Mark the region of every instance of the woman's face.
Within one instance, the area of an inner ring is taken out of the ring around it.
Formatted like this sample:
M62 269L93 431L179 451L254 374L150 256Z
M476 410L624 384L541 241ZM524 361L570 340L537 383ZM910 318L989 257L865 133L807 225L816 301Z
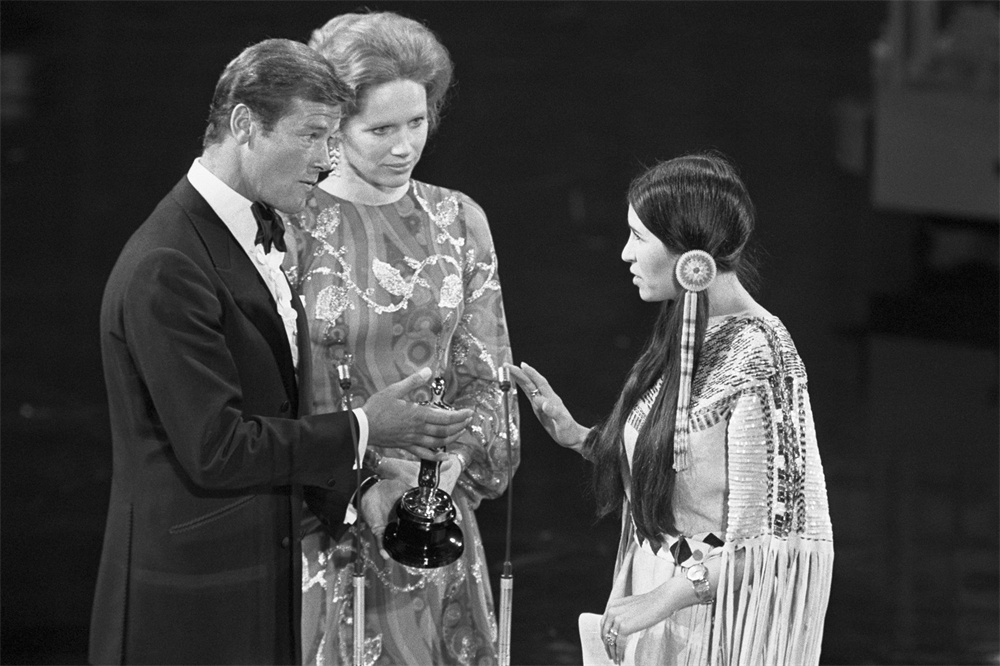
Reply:
M628 210L629 237L622 252L622 259L631 265L630 272L634 275L633 283L637 285L641 299L648 302L657 302L675 299L680 291L675 279L674 270L678 256L670 252L659 238L649 231L639 218L631 204Z
M357 113L343 122L341 126L342 157L352 175L380 190L390 191L407 185L413 170L419 160L427 138L428 131L426 90L424 86L409 80L401 79L371 87L362 95Z

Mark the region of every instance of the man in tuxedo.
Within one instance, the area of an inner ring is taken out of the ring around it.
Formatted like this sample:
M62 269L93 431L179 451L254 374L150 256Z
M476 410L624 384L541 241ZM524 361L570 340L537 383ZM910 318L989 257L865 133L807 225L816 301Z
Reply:
M90 658L93 663L193 663L284 664L300 662L301 555L298 534L304 486L321 489L327 526L341 526L355 487L354 459L369 445L403 446L422 459L438 457L431 449L451 443L470 421L469 410L450 412L407 402L404 397L430 378L423 371L371 397L362 409L296 418L304 406L298 389L309 371L308 330L302 307L279 268L284 248L281 222L271 208L287 213L300 211L321 174L330 168L326 144L337 128L347 92L326 60L301 43L271 39L248 48L228 65L215 88L202 155L126 244L108 280L101 312L101 342L113 437L113 475L108 519L92 616Z

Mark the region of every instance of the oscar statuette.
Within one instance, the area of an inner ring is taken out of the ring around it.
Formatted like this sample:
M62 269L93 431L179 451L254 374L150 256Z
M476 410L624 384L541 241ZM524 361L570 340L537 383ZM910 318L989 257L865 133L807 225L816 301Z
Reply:
M447 565L457 560L463 554L464 544L462 530L455 522L457 512L450 495L439 487L440 473L440 462L431 460L421 460L417 486L406 491L399 500L395 510L396 520L387 526L383 539L385 549L395 561L408 566L422 568L435 568ZM452 409L443 400L445 385L444 379L438 375L433 381L434 401L430 404L441 409Z

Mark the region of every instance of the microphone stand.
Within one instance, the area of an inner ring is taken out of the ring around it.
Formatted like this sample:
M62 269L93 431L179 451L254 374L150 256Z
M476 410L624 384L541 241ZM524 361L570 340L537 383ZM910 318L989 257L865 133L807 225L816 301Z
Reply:
M510 555L512 535L512 516L513 506L512 495L513 477L509 393L511 386L509 371L506 367L500 366L497 373L500 387L503 392L504 414L507 440L506 445L508 471L509 476L507 491L507 513L505 547L505 556L500 583L501 591L498 648L498 666L510 666L510 647L513 577Z
M351 354L345 354L343 360L337 364L338 381L342 391L343 409L348 415L355 455L356 487L357 498L355 523L353 527L353 537L355 556L353 575L353 662L355 666L364 666L365 595L364 564L362 552L362 534L364 523L361 507L361 480L362 464L358 439L353 420L350 415L351 407L351 392L352 383L350 372Z

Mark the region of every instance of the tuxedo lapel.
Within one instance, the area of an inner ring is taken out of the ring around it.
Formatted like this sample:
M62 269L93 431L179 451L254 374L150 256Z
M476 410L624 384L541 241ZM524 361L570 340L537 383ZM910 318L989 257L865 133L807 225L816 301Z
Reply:
M203 242L220 277L226 285L237 306L257 328L268 343L278 364L287 395L294 404L298 396L293 362L285 329L270 291L250 259L239 245L229 230L204 199L184 176L173 191L173 195L188 215L189 219Z
M312 388L308 378L312 376L311 371L312 354L307 317L302 303L294 288L289 284L292 296L291 300L297 315L297 341L299 354L298 371L298 377L303 380L299 385L299 389L297 397L296 414L301 416L309 413L312 405ZM296 404L296 400L292 400L293 404Z

